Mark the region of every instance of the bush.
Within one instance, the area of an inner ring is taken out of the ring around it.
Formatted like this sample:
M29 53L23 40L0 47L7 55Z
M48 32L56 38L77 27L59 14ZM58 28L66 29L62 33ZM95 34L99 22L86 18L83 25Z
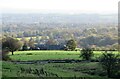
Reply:
M114 75L119 71L120 68L119 67L120 64L118 60L118 55L113 54L112 52L106 52L108 51L104 52L100 58L100 63L102 66L105 71L106 69L107 74L109 78L117 76L118 75Z
M2 56L2 60L7 61L12 59L6 54L10 53L6 50L2 50L2 54L1 52Z
M32 53L28 53L25 55L34 55Z
M80 57L81 57L86 60L91 60L92 56L94 55L92 50L88 48L85 48L81 50L81 52Z

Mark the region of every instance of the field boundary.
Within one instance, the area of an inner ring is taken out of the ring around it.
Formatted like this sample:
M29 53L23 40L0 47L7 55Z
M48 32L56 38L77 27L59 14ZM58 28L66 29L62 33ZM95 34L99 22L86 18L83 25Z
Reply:
M40 64L44 63L42 64L49 63L73 63L86 62L98 62L98 60L93 60L89 61L83 60L76 60L71 59L67 60L39 60L25 61L10 61L17 64L38 64L36 63Z

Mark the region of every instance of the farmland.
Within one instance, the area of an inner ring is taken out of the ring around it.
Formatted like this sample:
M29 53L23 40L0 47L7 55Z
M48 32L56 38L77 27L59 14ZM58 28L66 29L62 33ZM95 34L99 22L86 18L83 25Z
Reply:
M80 51L60 51L56 50L58 51L54 50L50 50L52 51L16 51L14 54L16 55L11 55L11 53L9 54L12 59L15 60L20 60L24 61L31 60L47 60L51 59L49 60L54 59L52 60L56 59L55 60L59 59L63 60L61 59L73 59L80 60L81 59L80 56ZM104 51L94 51L94 58L93 59L99 58L99 57L102 53ZM119 52L115 51L113 52L117 54Z
M2 21L3 21L1 26L3 26L2 31L0 35L0 49L2 49L2 51L0 51L1 57L3 61L0 61L0 65L2 62L2 67L0 70L0 75L2 72L2 75L3 79L5 79L11 77L17 77L21 79L21 77L30 77L34 79L36 77L42 77L43 79L47 77L64 79L64 77L70 79L68 78L77 79L75 78L81 79L80 77L84 77L82 79L87 79L85 78L94 79L104 79L119 78L120 76L120 62L120 55L118 58L116 57L119 52L117 51L119 46L118 41L118 30L117 15L109 14L110 15L104 14L106 15L100 14L66 14L57 13L53 14L51 13L46 14L42 13L30 13L30 15L28 11L28 14L16 14L3 14L2 17ZM99 50L97 51L94 50ZM108 52L113 52L111 53Z
M98 79L107 78L105 77L100 77L101 75L105 75L100 72L103 72L101 68L97 62L91 63L86 62L82 63L57 63L41 64L18 64L6 62L3 62L3 76L6 77L47 77L45 76L50 77L90 77L94 79L97 77ZM36 73L38 69L39 72L41 72L41 73ZM43 69L43 73L41 71L41 69ZM48 74L45 74L46 73Z
M3 77L86 77L86 78L88 77L92 79L107 79L105 71L102 69L101 65L97 62L93 62L85 61L77 63L43 63L45 62L41 63L27 64L25 63L21 64L18 62L7 62L3 61L3 66L2 70L3 74ZM66 59L70 60L72 59L77 60L81 60L80 55L80 51L60 51L53 50L49 51L18 51L14 52L14 55L11 55L11 53L9 53L10 58L14 61L29 61L46 60L66 60ZM97 59L101 55L103 51L94 51L95 56L94 57L93 59ZM113 53L117 54L118 52L116 51Z

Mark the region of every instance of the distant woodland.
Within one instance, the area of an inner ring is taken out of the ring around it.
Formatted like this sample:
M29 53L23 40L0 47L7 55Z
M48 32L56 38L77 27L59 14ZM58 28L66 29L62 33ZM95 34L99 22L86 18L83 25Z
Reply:
M98 22L94 21L98 19L98 16L92 18L95 18L93 19L88 19L88 15L84 16L86 15L75 16L71 15L63 17L63 15L52 15L48 17L47 13L46 15L40 15L39 18L37 14L36 16L31 15L27 16L23 15L19 16L20 15L12 15L6 16L8 15L3 16L3 22L1 26L2 26L2 31L0 31L4 35L0 35L2 38L2 36L4 37L9 36L14 37L25 43L25 41L29 42L30 40L34 41L34 45L38 46L39 45L65 45L68 40L73 39L76 41L77 45L78 48L82 48L89 47L98 50L117 50L118 48L118 26L116 22L115 24L115 21L109 23L109 21L108 17L106 18L104 18L104 20L99 18ZM82 20L82 16L87 18ZM91 20L92 20L92 24L91 21ZM104 21L106 22L101 22ZM25 19L25 23L24 21ZM86 20L86 24L85 22ZM79 18L81 19L78 19Z

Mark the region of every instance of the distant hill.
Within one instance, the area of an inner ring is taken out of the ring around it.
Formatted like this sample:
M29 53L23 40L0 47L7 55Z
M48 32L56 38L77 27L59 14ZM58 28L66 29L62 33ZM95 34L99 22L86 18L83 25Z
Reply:
M5 23L85 23L85 24L89 23L93 24L98 23L117 23L118 19L118 15L116 14L105 15L95 14L3 14L2 17L2 22Z

